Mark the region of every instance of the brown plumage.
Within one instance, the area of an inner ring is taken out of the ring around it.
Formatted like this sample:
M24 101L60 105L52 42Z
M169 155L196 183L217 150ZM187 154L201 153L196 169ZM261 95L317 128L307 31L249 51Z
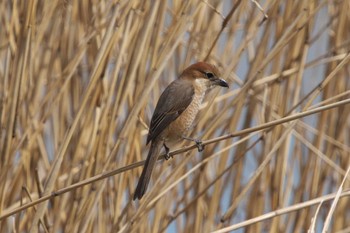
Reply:
M213 65L203 62L199 62L190 66L184 70L177 80L173 81L164 91L160 96L151 120L149 131L147 138L147 144L151 141L151 146L141 175L135 191L133 199L141 199L145 193L150 180L151 174L161 149L164 144L167 148L181 140L191 127L201 104L207 92L215 86L229 87L225 80L219 78L220 74L217 68Z

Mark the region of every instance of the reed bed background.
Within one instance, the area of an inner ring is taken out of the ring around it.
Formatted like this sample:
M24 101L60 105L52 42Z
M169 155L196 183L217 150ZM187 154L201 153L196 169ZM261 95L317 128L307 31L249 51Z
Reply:
M211 0L167 1L116 0L88 1L12 1L0 1L0 114L1 118L0 153L0 232L229 232L300 232L350 232L349 166L350 162L350 48L350 2L346 0L223 1ZM131 199L148 150L145 144L149 121L160 93L188 65L202 59L217 65L222 70L222 77L230 82L230 89L215 89L205 103L190 137L202 139L206 147L200 154L189 141L174 149L174 158L167 161L161 160L155 170L146 196L139 202Z

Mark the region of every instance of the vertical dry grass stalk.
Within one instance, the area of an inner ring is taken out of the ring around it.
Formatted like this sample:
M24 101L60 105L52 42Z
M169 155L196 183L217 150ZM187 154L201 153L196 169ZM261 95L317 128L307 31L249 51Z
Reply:
M0 232L60 232L208 232L218 230L222 232L245 226L244 232L294 232L319 231L338 232L350 226L350 209L349 192L343 193L350 186L346 171L350 165L350 108L347 104L304 118L277 125L261 131L219 141L206 146L202 153L192 150L175 156L173 160L159 163L154 173L147 195L139 202L132 202L131 199L141 168L130 169L88 185L77 185L49 200L17 212L16 208L44 196L49 198L51 193L116 168L121 168L144 159L146 155L145 138L150 117L160 93L185 67L195 61L206 59L220 67L233 88L221 92L215 91L205 104L191 136L210 139L235 131L259 125L319 106L350 99L350 3L346 0L225 1L213 0L169 1L116 0L100 1L29 1L0 1L0 158ZM325 196L338 191L338 196Z

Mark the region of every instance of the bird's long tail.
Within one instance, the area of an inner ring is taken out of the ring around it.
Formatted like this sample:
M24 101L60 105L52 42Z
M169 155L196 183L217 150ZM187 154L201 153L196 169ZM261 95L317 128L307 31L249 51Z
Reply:
M134 195L133 200L137 199L141 199L145 193L150 180L153 169L158 158L159 153L162 147L162 143L160 141L156 140L157 141L152 141L150 149L141 175L138 182Z

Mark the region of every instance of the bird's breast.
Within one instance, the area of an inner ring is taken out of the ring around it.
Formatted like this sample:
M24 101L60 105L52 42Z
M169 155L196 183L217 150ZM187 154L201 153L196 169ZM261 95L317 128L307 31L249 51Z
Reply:
M195 92L192 101L188 107L182 112L178 118L169 125L167 139L168 137L168 140L180 139L192 126L195 119L199 111L200 106L202 103L205 96L205 92L206 88L204 85L199 84L198 86L194 86Z

